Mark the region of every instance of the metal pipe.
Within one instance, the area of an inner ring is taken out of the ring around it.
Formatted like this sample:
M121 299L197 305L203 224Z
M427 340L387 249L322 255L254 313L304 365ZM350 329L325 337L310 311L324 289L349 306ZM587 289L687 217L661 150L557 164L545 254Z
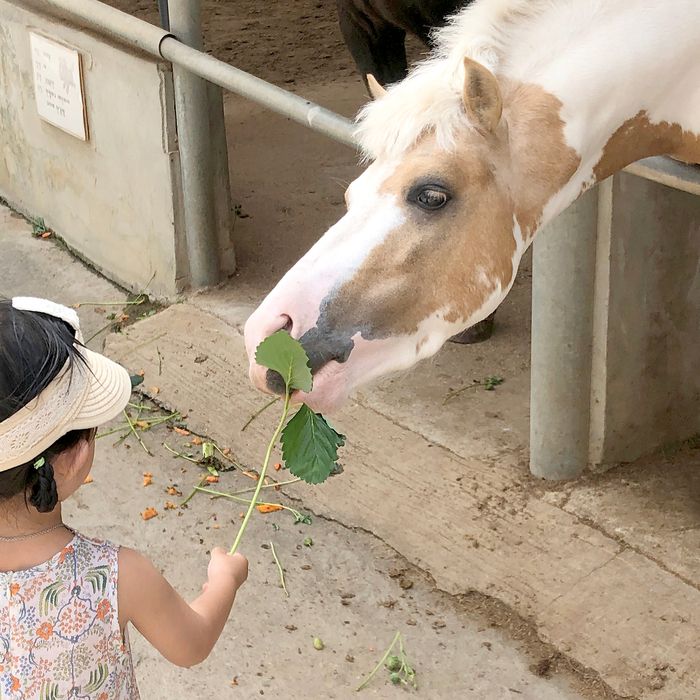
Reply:
M159 15L161 26L164 30L169 31L170 27L169 11L168 0L158 0Z
M217 232L216 211L212 177L212 147L210 134L209 101L207 82L180 65L173 65L173 72L176 118L183 194L185 229L191 288L200 288L216 284L220 278L219 249ZM201 22L201 0L169 0L171 30L176 33L180 41L192 44L194 53L202 45Z
M127 45L135 47L162 58L228 90L240 95L346 145L356 147L352 121L314 103L223 62L178 41L171 33L95 0L28 0L35 7L72 20L80 26L100 32ZM9 0L18 4L26 4L26 0Z
M354 128L352 121L299 96L285 90L201 52L194 50L173 38L164 37L160 49L162 57L176 65L186 66L188 70L205 79L244 97L345 144L353 147L357 145L353 133Z
M168 32L156 26L114 8L96 0L9 0L21 6L32 6L38 10L72 20L79 26L97 31L127 45L141 50L155 56L160 56L160 44L165 37L170 36Z

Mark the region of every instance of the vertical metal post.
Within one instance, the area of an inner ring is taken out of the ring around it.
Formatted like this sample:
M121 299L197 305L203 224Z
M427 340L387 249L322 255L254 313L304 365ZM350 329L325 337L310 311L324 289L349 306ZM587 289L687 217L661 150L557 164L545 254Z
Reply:
M551 480L576 478L588 464L589 450L590 402L595 264L598 200L598 188L585 194L537 235L533 252L531 407L530 412L530 469L533 475Z
M169 31L170 27L169 12L168 0L158 0L158 4L159 14L161 26L164 30Z
M216 284L220 278L219 252L212 176L212 150L210 142L209 102L206 81L177 65L173 65L173 73L178 140L181 166L186 236L191 288L196 288ZM202 49L201 18L201 0L169 0L170 30L180 41L198 50Z

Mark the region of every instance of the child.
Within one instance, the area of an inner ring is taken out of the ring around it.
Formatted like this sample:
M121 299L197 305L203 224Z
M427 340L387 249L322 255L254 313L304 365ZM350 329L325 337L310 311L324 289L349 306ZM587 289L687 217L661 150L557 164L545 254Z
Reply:
M242 555L228 556L223 550L213 549L203 593L188 606L147 559L133 550L85 537L62 522L61 503L82 485L93 463L96 426L117 416L127 404L132 388L126 370L83 346L76 312L45 300L18 298L0 302L0 697L15 700L73 698L104 700L133 700L138 698L127 634L129 621L172 663L188 667L205 660L220 635L238 590L247 578L247 561Z

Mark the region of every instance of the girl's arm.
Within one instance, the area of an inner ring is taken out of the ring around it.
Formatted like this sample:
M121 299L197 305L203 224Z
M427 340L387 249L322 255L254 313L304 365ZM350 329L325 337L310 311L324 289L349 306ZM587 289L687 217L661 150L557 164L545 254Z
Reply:
M230 556L218 547L212 551L207 580L200 596L190 604L181 597L146 557L129 548L120 548L118 592L119 618L123 630L128 621L169 661L179 666L190 667L206 659L220 635L231 610L237 590L247 580L248 562L241 554Z

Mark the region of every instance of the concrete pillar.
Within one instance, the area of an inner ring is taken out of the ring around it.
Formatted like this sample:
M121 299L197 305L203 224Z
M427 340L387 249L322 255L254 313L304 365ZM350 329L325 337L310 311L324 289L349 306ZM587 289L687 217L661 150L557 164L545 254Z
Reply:
M588 463L591 372L591 346L598 209L598 187L585 194L539 233L534 243L533 256L530 468L533 475L547 479L569 479L577 477Z

